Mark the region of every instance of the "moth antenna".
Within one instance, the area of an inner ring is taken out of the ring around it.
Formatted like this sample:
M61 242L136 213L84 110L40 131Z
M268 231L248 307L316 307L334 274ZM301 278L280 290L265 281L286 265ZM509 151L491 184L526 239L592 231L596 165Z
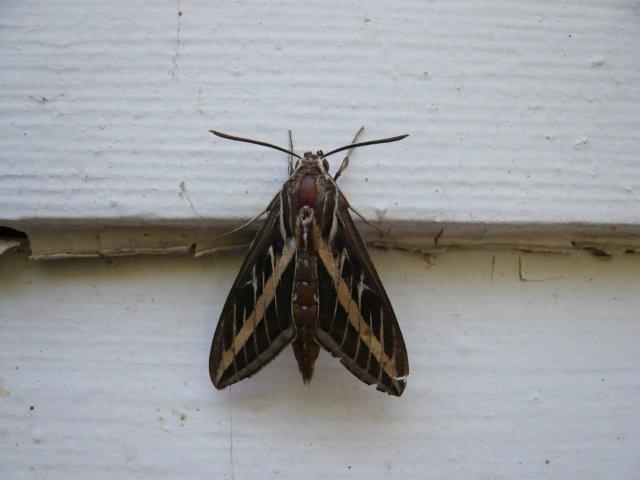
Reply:
M219 137L231 140L260 145L263 146L278 150L280 151L296 157L301 160L301 157L293 152L284 148L268 143L256 140L240 137L234 136L220 132L212 130L210 130L211 133Z
M393 142L401 140L409 136L407 133L403 135L381 139L357 143L352 144L341 147L324 154L325 158L333 154L347 149L351 149L369 145L385 143Z

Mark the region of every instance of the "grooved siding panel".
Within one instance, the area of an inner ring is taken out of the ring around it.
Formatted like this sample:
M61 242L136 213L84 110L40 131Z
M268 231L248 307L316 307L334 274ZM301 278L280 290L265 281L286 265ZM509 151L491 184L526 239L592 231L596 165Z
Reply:
M373 258L387 289L405 337L411 365L407 388L401 398L387 396L360 382L327 352L320 352L313 381L304 386L290 348L256 375L221 392L213 390L207 368L210 343L223 303L243 257L237 254L197 259L186 257L143 257L33 262L12 253L0 260L0 468L2 480L135 479L387 479L566 479L637 480L640 476L640 321L640 256L615 257L606 262L583 253L564 255L531 255L506 252L446 252L431 266L412 253L373 251Z
M0 218L7 224L156 224L212 225L250 218L264 207L286 177L285 156L273 151L213 138L206 130L213 128L286 145L286 130L292 128L297 149L330 149L349 142L358 127L364 124L367 138L410 133L404 142L358 150L340 183L351 202L370 218L410 222L418 229L428 223L628 224L632 231L640 222L640 8L636 2L602 1L466 1L404 2L392 5L379 2L333 1L311 3L256 1L98 2L56 1L3 1L0 9ZM331 157L333 169L341 159Z

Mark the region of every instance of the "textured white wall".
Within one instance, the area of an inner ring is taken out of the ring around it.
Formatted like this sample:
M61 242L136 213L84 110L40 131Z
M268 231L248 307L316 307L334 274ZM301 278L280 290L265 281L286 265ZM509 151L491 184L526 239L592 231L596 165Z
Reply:
M0 260L0 476L5 480L91 478L224 478L247 479L292 478L401 478L602 479L631 480L640 477L640 318L640 256L626 255L604 261L585 254L559 255L477 252L440 253L432 266L416 254L373 251L373 257L396 310L408 346L411 369L407 389L401 398L389 397L363 385L328 354L320 355L314 380L308 387L302 384L293 356L288 350L256 376L219 393L211 387L207 367L210 340L225 297L241 261L241 254L196 259L184 257L140 257L34 262L14 253Z
M283 144L291 127L298 148L331 148L348 142L361 124L369 138L409 132L405 142L358 150L341 183L352 203L367 215L408 236L411 245L433 245L433 236L445 226L440 245L449 237L520 235L522 248L540 245L572 246L573 234L640 233L640 9L636 1L466 1L404 2L391 7L381 2L154 1L100 2L50 0L0 3L0 225L26 230L36 254L81 254L206 249L208 229L225 228L262 210L287 174L284 158L276 152L214 139L206 130L215 128ZM2 478L400 478L638 478L640 474L640 321L640 257L622 254L605 261L582 254L544 256L502 252L443 252L431 267L418 254L377 252L373 256L398 314L410 354L411 373L404 397L395 400L365 387L327 354L320 357L315 382L304 388L290 353L286 352L258 376L222 392L213 391L207 373L208 351L216 320L241 260L241 254L203 258L128 258L33 262L16 253L0 258L0 470ZM625 250L627 244L616 237L611 250ZM533 236L559 235L551 242Z
M293 129L298 148L330 148L347 143L360 125L368 126L368 138L409 132L412 136L402 143L359 150L341 183L354 204L375 220L377 208L389 222L409 221L417 232L428 223L553 224L625 225L637 234L640 221L640 49L640 12L637 2L592 0L582 2L535 0L524 2L481 0L389 3L352 1L300 2L245 1L97 2L52 0L47 2L3 0L0 10L0 218L20 228L30 223L139 224L177 223L199 226L194 209L207 225L250 217L265 206L286 177L285 159L276 152L215 139L206 131L212 127L285 145L287 128ZM178 194L183 180L190 197Z

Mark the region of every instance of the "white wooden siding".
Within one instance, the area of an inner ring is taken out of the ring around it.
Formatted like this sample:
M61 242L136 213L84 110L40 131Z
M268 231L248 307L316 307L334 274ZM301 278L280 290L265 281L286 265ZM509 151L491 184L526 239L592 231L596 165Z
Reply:
M617 256L607 261L582 253L559 255L477 252L440 253L431 265L419 255L375 250L372 255L395 308L407 345L411 370L403 397L390 397L362 384L331 356L321 352L312 384L304 386L289 348L254 377L221 392L213 390L207 368L210 341L224 301L243 255L220 255L199 259L165 256L35 262L13 254L0 261L0 466L3 479L135 478L240 479L316 478L389 479L530 478L635 480L640 474L640 318L640 255Z
M379 2L333 1L310 4L260 1L88 2L54 0L47 2L3 2L1 9L0 50L3 60L0 70L0 217L4 224L28 231L36 226L177 225L184 227L227 227L260 212L286 177L285 157L277 152L212 138L210 127L286 145L286 129L293 129L297 149L329 149L349 142L358 127L367 126L367 139L406 132L412 135L401 143L360 149L341 183L349 199L367 216L421 235L434 235L441 226L460 228L464 235L500 226L513 234L530 228L572 233L581 225L598 232L639 233L640 213L640 26L638 6L633 2L593 0L584 2L504 1L406 2L393 7Z

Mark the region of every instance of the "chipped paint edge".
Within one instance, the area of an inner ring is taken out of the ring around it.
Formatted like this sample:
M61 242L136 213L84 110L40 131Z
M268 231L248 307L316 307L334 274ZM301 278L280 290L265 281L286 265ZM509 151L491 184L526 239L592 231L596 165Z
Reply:
M367 244L372 247L410 251L431 255L440 251L453 249L476 250L519 250L524 252L553 253L584 250L601 257L624 253L640 253L640 232L633 234L634 226L611 227L582 225L578 226L546 225L527 225L434 224L420 230L417 225L399 224L387 224L382 228L388 233L382 237L372 233L370 227L359 224ZM26 238L9 238L0 236L0 253L21 246L30 248L30 257L37 260L138 255L188 254L198 257L249 247L256 229L247 229L229 237L214 240L224 231L218 228L192 228L157 226L144 227L108 226L96 228L50 227L46 228L26 226L19 231L26 233Z

